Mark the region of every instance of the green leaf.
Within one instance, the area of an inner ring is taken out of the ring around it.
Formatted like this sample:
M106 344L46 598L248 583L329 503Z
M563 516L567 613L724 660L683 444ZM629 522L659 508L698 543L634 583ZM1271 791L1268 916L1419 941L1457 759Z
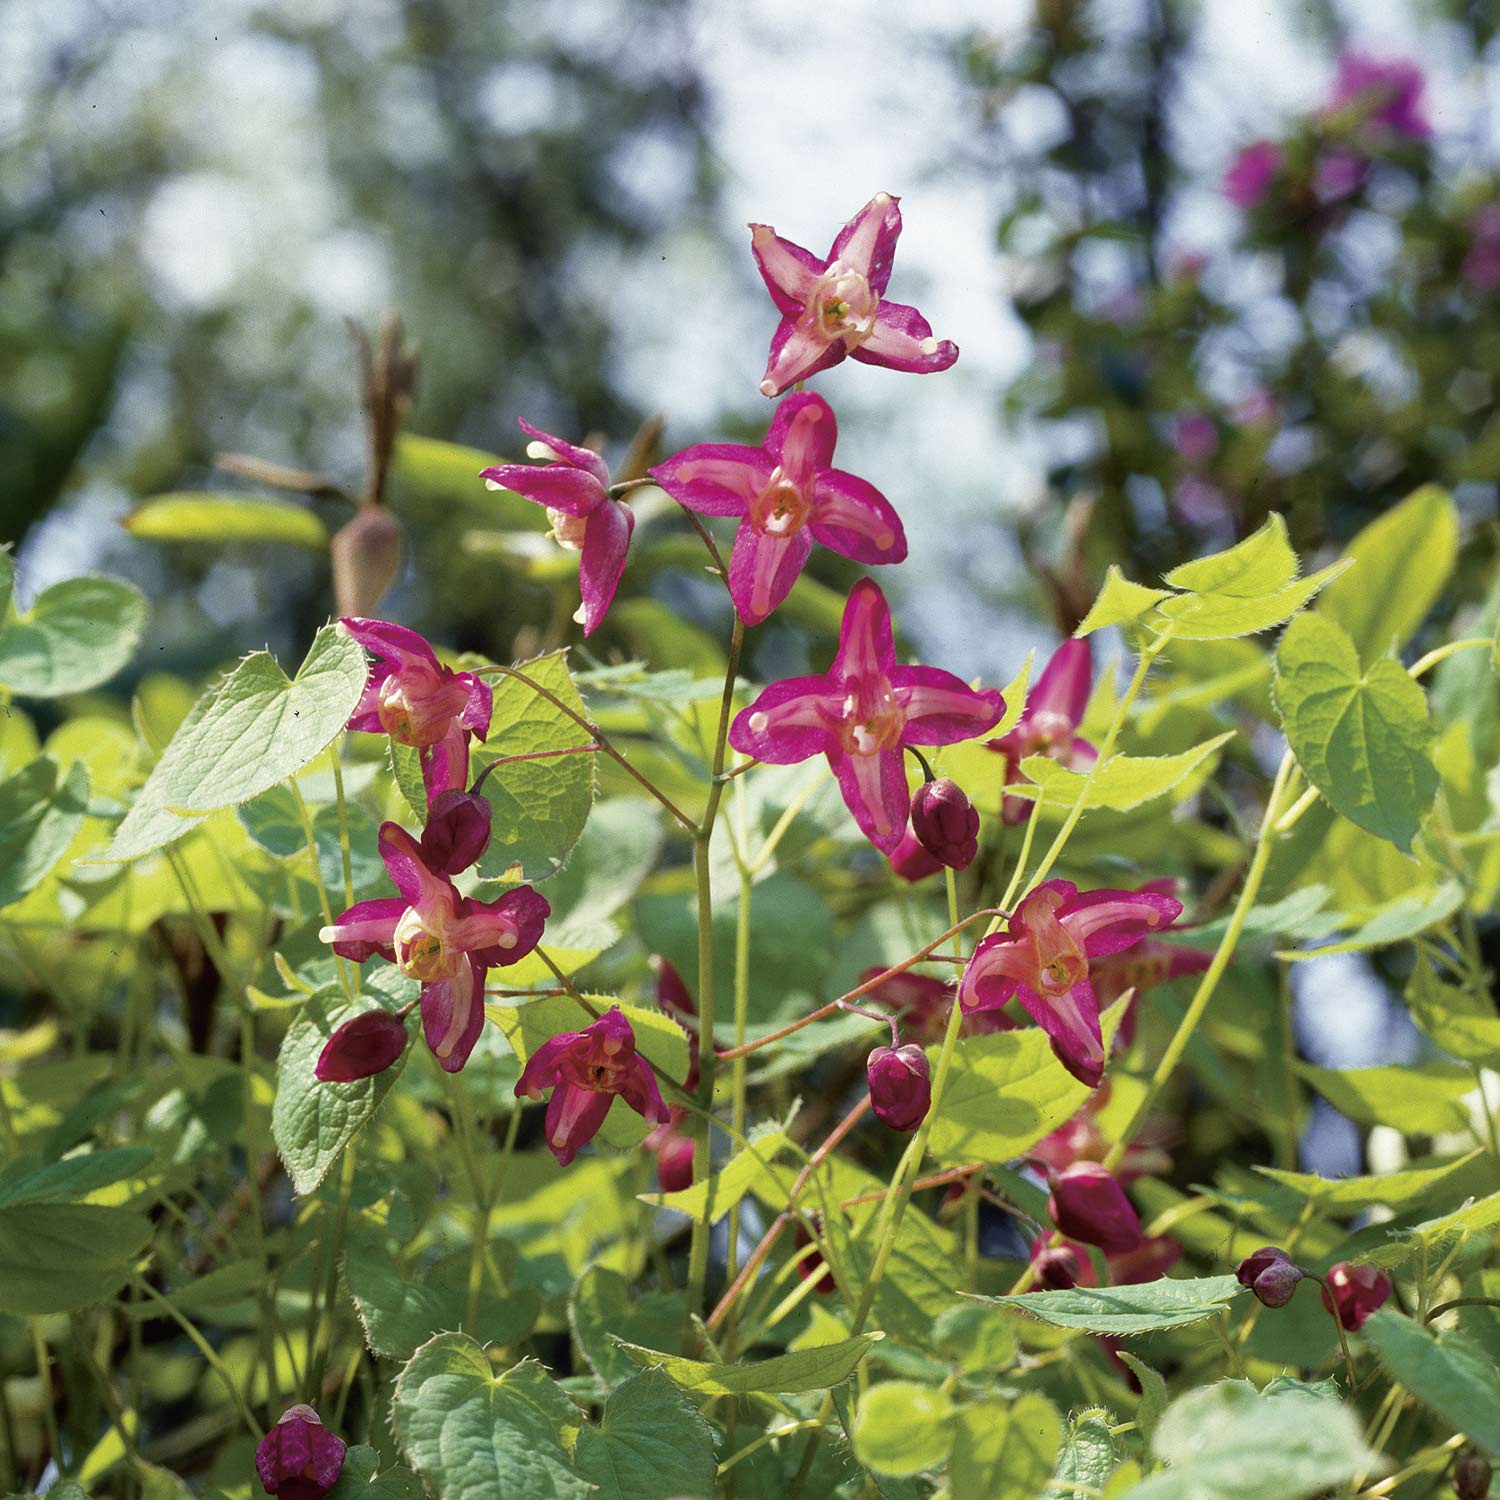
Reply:
M872 1386L861 1399L850 1431L856 1457L872 1471L906 1478L944 1463L954 1442L953 1405L948 1392L913 1381L895 1380Z
M1441 979L1426 958L1419 958L1406 992L1406 999L1413 1022L1441 1049L1462 1061L1492 1068L1500 1066L1500 1020L1488 1000Z
M1482 1153L1478 1148L1457 1159L1434 1168L1415 1168L1388 1174L1330 1179L1311 1174L1283 1170L1257 1165L1255 1171L1290 1189L1326 1211L1352 1213L1366 1208L1373 1203L1383 1203L1398 1211L1418 1205L1473 1162Z
M377 1007L381 1002L367 997L350 1004L338 990L331 988L309 999L287 1031L278 1058L271 1133L297 1193L306 1195L316 1189L350 1141L366 1125L397 1080L410 1054L410 1048L389 1068L368 1078L349 1083L322 1082L314 1076L315 1064L334 1028L355 1015Z
M89 777L83 762L75 762L64 779L57 761L42 755L0 784L0 908L15 902L37 886L64 855L80 827L88 804Z
M1164 581L1175 589L1200 593L1219 593L1233 597L1256 598L1279 591L1294 580L1299 569L1299 561L1289 542L1285 522L1279 514L1273 512L1258 531L1229 549L1183 564L1164 575Z
M1480 1346L1462 1333L1448 1332L1437 1335L1405 1316L1388 1308L1378 1310L1365 1325L1362 1335L1377 1351L1389 1377L1493 1457L1500 1457L1500 1379L1493 1363Z
M1158 612L1172 622L1173 637L1184 640L1222 640L1254 634L1281 624L1299 611L1323 588L1348 568L1348 562L1339 562L1270 594L1253 599L1226 593L1181 594L1165 600L1157 606Z
M1084 795L1086 808L1104 807L1125 812L1173 790L1235 736L1231 730L1186 751L1175 755L1149 756L1114 754L1092 774L1070 770L1046 755L1026 756L1021 762L1021 770L1036 788L1018 782L1007 787L1006 793L1045 801L1052 810L1070 808Z
M132 1146L86 1152L44 1165L34 1165L34 1159L21 1158L8 1164L0 1173L0 1208L26 1203L77 1202L87 1198L93 1192L140 1173L152 1162L155 1153L147 1146Z
M362 695L369 670L361 647L333 625L319 630L295 679L289 680L271 656L263 652L252 654L202 697L170 741L99 862L127 862L173 841L201 822L205 813L246 801L298 772L338 737Z
M419 1477L408 1469L396 1467L379 1474L379 1457L375 1449L367 1445L355 1445L348 1449L338 1481L325 1500L424 1500L424 1491Z
M848 1377L860 1363L871 1346L885 1335L874 1331L843 1341L813 1347L761 1361L732 1364L708 1363L677 1357L619 1340L618 1345L636 1364L647 1368L659 1366L682 1389L706 1395L788 1394L827 1389Z
M679 1293L643 1292L619 1272L596 1264L585 1271L576 1284L569 1305L569 1323L588 1362L605 1385L614 1387L633 1375L637 1367L615 1341L618 1337L679 1355L687 1323L685 1298Z
M0 684L21 696L51 697L82 692L104 683L131 660L147 622L147 602L136 587L113 579L88 577L65 581L44 589L29 612L6 621L0 631Z
M1342 1113L1364 1126L1387 1125L1406 1134L1436 1134L1467 1129L1469 1114L1457 1101L1476 1087L1472 1071L1449 1063L1428 1062L1338 1071L1298 1063L1297 1072Z
M716 1469L712 1431L697 1410L661 1371L647 1370L622 1385L609 1397L597 1426L585 1426L579 1435L574 1457L579 1474L597 1486L600 1500L708 1500L715 1492Z
M791 1142L786 1130L764 1126L751 1134L748 1146L706 1179L676 1192L640 1194L642 1200L659 1207L670 1208L704 1222L713 1223L725 1214L764 1178L774 1179L771 1167L777 1157Z
M9 611L13 596L14 578L14 565L11 552L8 544L0 547L0 622L3 622Z
M1166 1381L1157 1371L1129 1351L1120 1349L1115 1352L1134 1374L1141 1387L1140 1401L1136 1414L1136 1423L1144 1438L1150 1439L1166 1407L1168 1399Z
M1457 509L1447 491L1429 484L1381 514L1353 538L1345 552L1358 565L1327 589L1317 612L1343 628L1352 639L1362 661L1369 662L1391 650L1398 650L1409 640L1436 601L1453 570L1457 555L1459 527Z
M402 796L418 821L425 825L428 813L428 806L419 750L390 740L387 746L393 777Z
M134 1259L151 1236L152 1223L142 1215L116 1207L48 1202L17 1204L0 1210L0 1278L5 1312L13 1314L41 1314L73 1311L110 1298L132 1276Z
M1299 766L1337 812L1406 852L1435 796L1440 779L1428 753L1434 735L1422 689L1395 660L1382 657L1362 672L1353 642L1339 626L1314 614L1298 618L1286 631L1278 648L1274 691L1278 711Z
M1410 1229L1406 1243L1414 1249L1423 1245L1430 1247L1447 1239L1456 1237L1465 1239L1471 1235L1488 1231L1500 1222L1500 1192L1467 1204L1452 1212L1415 1225Z
M929 1151L945 1161L1008 1161L1018 1156L1074 1115L1092 1091L1072 1076L1054 1056L1044 1032L1037 1028L1022 1029L968 1038L953 1054L948 1081L930 1132ZM1101 1020L1107 1056L1120 1012L1115 1006ZM939 1047L928 1048L929 1063L936 1069Z
M540 881L558 870L581 835L593 802L595 783L594 754L582 753L509 763L499 767L485 779L483 792L493 811L492 841L478 868L484 877ZM471 751L471 778L502 757L592 744L590 733L529 686L511 677L492 678L494 695L491 727L486 742ZM587 715L568 671L563 651L522 663L517 667L577 714Z
M1330 954L1386 946L1415 936L1449 917L1463 904L1464 896L1463 887L1456 881L1447 881L1429 890L1418 890L1389 902L1345 938L1315 948L1288 950L1278 953L1279 958L1290 961L1301 961Z
M1152 1441L1156 1456L1170 1466L1128 1491L1128 1500L1306 1500L1329 1491L1358 1474L1379 1472L1382 1460L1364 1444L1359 1420L1348 1408L1313 1395L1289 1391L1262 1397L1247 1380L1234 1380L1191 1391L1169 1406Z
M397 1378L392 1408L393 1424L402 1452L435 1494L473 1500L586 1500L593 1487L576 1473L569 1458L581 1424L580 1412L535 1360L526 1360L497 1377L482 1346L463 1334L447 1332L421 1347Z
M1044 1396L1028 1392L1008 1406L998 1401L987 1401L961 1409L956 1423L948 1474L953 1500L1035 1500L1051 1477L1062 1436L1062 1426L1057 1412Z
M351 1248L345 1258L345 1276L371 1350L379 1356L405 1361L434 1334L463 1325L467 1309L468 1256L457 1256L418 1277L402 1271L378 1245L364 1244ZM487 1280L477 1304L475 1332L486 1344L508 1345L530 1332L540 1311L540 1299L527 1289L511 1288L501 1297Z
M1081 638L1108 626L1127 624L1137 620L1161 600L1168 598L1169 590L1149 588L1127 580L1118 566L1111 564L1107 570L1104 583L1095 601L1074 633Z
M290 544L319 551L328 548L328 530L313 511L291 502L268 497L211 492L176 492L155 497L141 504L123 519L124 528L140 539L173 542L206 542L222 546L241 542Z
M1217 1314L1246 1289L1231 1275L1193 1279L1162 1279L1149 1283L1098 1288L1077 1287L1067 1290L974 1299L988 1304L1016 1308L1054 1326L1096 1333L1126 1336L1185 1326Z
M1064 1438L1054 1474L1042 1500L1091 1500L1102 1493L1115 1466L1116 1458L1108 1413L1096 1408L1074 1417L1068 1435Z

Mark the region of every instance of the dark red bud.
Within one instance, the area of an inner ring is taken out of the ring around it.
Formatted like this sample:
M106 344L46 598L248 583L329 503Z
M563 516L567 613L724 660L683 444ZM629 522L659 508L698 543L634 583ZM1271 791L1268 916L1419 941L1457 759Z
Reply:
M916 1044L907 1044L897 1048L878 1047L869 1054L867 1072L871 1102L876 1116L891 1129L903 1132L915 1131L926 1116L931 1102L929 1067L925 1052Z
M694 1162L694 1140L673 1131L666 1135L657 1148L657 1174L660 1191L667 1193L684 1190L692 1185Z
M347 1444L326 1428L310 1406L299 1405L289 1408L259 1443L255 1456L256 1470L265 1491L281 1500L322 1500L337 1483L344 1463Z
M330 548L337 613L341 616L361 618L375 615L382 599L398 579L404 562L405 538L401 525L384 505L367 504L331 538Z
M1240 1283L1250 1288L1259 1301L1267 1307L1280 1308L1290 1302L1297 1285L1306 1274L1279 1248L1267 1246L1260 1249L1242 1261L1236 1270L1236 1276Z
M1030 1258L1036 1286L1043 1290L1069 1290L1077 1285L1080 1277L1080 1260L1076 1250L1065 1244L1054 1246L1048 1244L1044 1237L1034 1243Z
M1492 1466L1486 1458L1474 1449L1466 1449L1460 1453L1455 1461L1452 1478L1454 1493L1458 1500L1488 1500L1492 1476Z
M314 1070L319 1081L347 1083L384 1071L402 1055L408 1040L406 1028L401 1019L389 1011L377 1009L360 1014L336 1028L323 1048Z
M817 1277L813 1287L814 1292L825 1295L836 1291L837 1284L831 1270L818 1253L802 1256L797 1262L798 1275L804 1281ZM794 1240L795 1248L799 1253L815 1242L806 1228L799 1220Z
M1071 1239L1096 1246L1108 1252L1130 1252L1140 1245L1142 1236L1139 1218L1117 1179L1098 1162L1080 1161L1048 1176L1051 1193L1049 1211L1058 1230Z
M925 849L909 829L896 848L888 857L893 873L903 880L914 883L938 873L944 866Z
M441 792L430 801L428 819L420 841L424 863L431 869L447 875L458 874L476 864L487 848L490 840L492 812L488 800L482 795L452 788Z
M1389 1279L1372 1264L1355 1264L1340 1261L1327 1272L1323 1301L1326 1308L1337 1315L1343 1328L1351 1332L1358 1331L1372 1314L1388 1299L1392 1288Z
M939 862L956 870L964 870L976 858L980 816L958 785L949 778L939 778L919 788L912 798L911 809L912 830L922 847Z

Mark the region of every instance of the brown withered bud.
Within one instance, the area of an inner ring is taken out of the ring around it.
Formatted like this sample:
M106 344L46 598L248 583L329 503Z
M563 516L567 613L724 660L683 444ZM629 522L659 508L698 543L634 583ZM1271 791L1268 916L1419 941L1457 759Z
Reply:
M405 561L406 543L404 530L393 514L382 504L365 504L331 539L330 547L337 615L360 618L377 616L380 602L399 578Z

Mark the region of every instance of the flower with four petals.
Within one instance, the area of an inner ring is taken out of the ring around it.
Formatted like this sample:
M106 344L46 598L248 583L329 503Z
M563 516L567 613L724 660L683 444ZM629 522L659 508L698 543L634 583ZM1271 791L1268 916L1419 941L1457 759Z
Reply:
M1091 647L1086 639L1066 639L1051 656L1029 695L1020 718L1005 735L985 742L986 747L1005 757L1007 786L1028 781L1020 768L1021 759L1033 755L1046 755L1070 770L1085 771L1098 760L1094 745L1076 735L1090 696L1092 677ZM1033 804L1024 797L1006 796L1002 803L1002 815L1006 824L1019 824L1028 818Z

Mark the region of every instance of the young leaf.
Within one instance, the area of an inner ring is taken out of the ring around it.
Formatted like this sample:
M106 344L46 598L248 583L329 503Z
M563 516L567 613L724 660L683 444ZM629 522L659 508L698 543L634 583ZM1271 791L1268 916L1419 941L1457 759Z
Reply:
M378 1474L379 1458L374 1448L365 1445L355 1445L348 1449L338 1481L325 1500L424 1500L424 1491L420 1480L416 1474L404 1468L395 1467Z
M1402 1314L1388 1308L1377 1311L1364 1326L1363 1337L1373 1345L1390 1377L1493 1457L1500 1457L1500 1385L1494 1364L1481 1347L1464 1335L1453 1331L1437 1335Z
M1094 1288L1077 1287L1067 1290L975 1299L985 1303L1016 1308L1054 1326L1102 1334L1126 1336L1184 1326L1218 1314L1246 1289L1231 1275L1194 1279L1161 1279L1151 1283Z
M1166 1381L1157 1371L1124 1348L1115 1352L1134 1374L1141 1387L1140 1403L1136 1415L1136 1423L1143 1436L1150 1439L1166 1407L1168 1399Z
M827 1389L848 1377L860 1363L871 1346L885 1335L879 1331L834 1343L821 1345L760 1361L731 1364L708 1363L672 1356L617 1339L618 1346L637 1364L646 1368L658 1366L682 1389L706 1395L788 1394Z
M1299 568L1298 559L1289 542L1285 522L1279 513L1272 513L1258 531L1227 550L1183 564L1164 575L1164 581L1176 589L1202 594L1215 593L1237 598L1258 598L1278 592L1294 580Z
M1173 637L1184 640L1224 640L1253 634L1278 626L1298 612L1321 590L1349 567L1348 562L1340 562L1264 596L1249 598L1227 593L1177 594L1156 606L1160 613L1173 623Z
M1416 1206L1431 1196L1433 1192L1467 1167L1482 1153L1478 1149L1438 1167L1410 1169L1387 1174L1329 1179L1312 1174L1283 1170L1257 1165L1255 1170L1271 1180L1291 1189L1326 1211L1352 1213L1366 1208L1372 1203L1383 1203L1398 1211Z
M700 1414L661 1370L646 1370L623 1384L608 1398L597 1426L586 1426L580 1431L574 1456L579 1475L595 1484L600 1500L707 1500L714 1492L715 1466L713 1433Z
M1047 1490L1047 1500L1091 1500L1102 1493L1115 1466L1115 1453L1108 1414L1096 1407L1073 1418L1070 1430L1063 1442L1052 1481Z
M872 1386L861 1399L850 1431L856 1456L866 1467L883 1474L907 1477L942 1464L947 1458L954 1440L951 1397L945 1391L913 1381L895 1379Z
M180 492L160 495L142 503L122 520L126 530L143 539L172 542L204 542L221 546L241 542L290 544L322 552L328 545L328 531L316 514L306 508L281 499L223 492Z
M774 1182L773 1162L791 1141L785 1130L763 1127L749 1137L749 1145L708 1178L676 1192L640 1194L641 1199L656 1206L670 1208L705 1222L715 1222L724 1215L764 1178ZM791 1179L790 1175L777 1187L784 1192L789 1188Z
M21 696L52 697L86 691L107 681L132 659L147 621L147 603L133 585L106 578L78 578L55 584L43 591L29 612L4 622L0 630L0 684Z
M1075 632L1076 636L1083 637L1108 626L1131 623L1147 613L1159 601L1168 597L1169 590L1149 588L1126 579L1118 566L1111 564L1107 570L1104 583L1096 600Z
M1120 811L1130 810L1173 790L1235 736L1230 730L1182 753L1162 756L1132 756L1115 753L1090 777L1088 772L1070 770L1048 756L1036 755L1024 757L1020 769L1035 787L1019 782L1006 787L1005 794L1044 800L1052 810L1070 808L1084 795L1086 808L1104 807Z
M948 1471L954 1500L1035 1500L1052 1474L1062 1436L1062 1425L1056 1410L1043 1395L1027 1392L1008 1406L1000 1401L987 1401L961 1409L956 1422Z
M0 908L12 904L37 886L64 855L82 823L88 803L89 777L83 761L75 762L64 779L57 761L42 755L0 784Z
M1298 1063L1296 1071L1342 1113L1366 1127L1382 1124L1412 1135L1466 1130L1470 1115L1457 1101L1476 1087L1472 1070L1440 1061L1348 1070L1333 1070Z
M1354 645L1342 628L1315 614L1296 619L1283 636L1277 653L1275 699L1288 739L1304 773L1340 814L1406 852L1437 792L1439 776L1428 754L1433 735L1423 691L1396 661L1382 657L1362 672Z

